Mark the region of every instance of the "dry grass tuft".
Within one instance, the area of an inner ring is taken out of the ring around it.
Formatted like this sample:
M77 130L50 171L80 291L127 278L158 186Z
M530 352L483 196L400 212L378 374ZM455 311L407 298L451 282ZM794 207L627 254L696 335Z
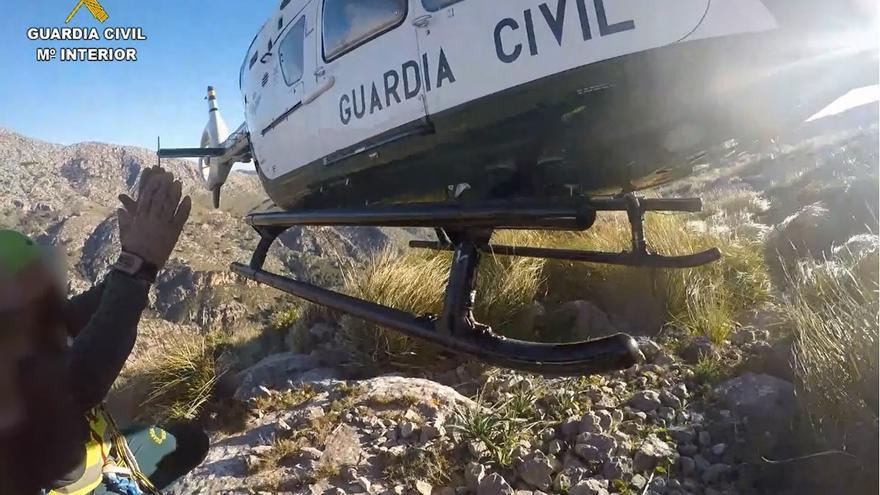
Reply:
M345 274L345 291L350 295L417 314L436 313L442 304L442 292L445 285L448 262L439 255L431 256L422 256L412 252L400 255L387 250L377 254L368 262L363 270ZM373 364L402 368L417 367L418 358L431 348L427 344L406 337L398 333L345 315L340 321L343 336L352 351L352 357L359 364Z
M282 392L275 392L258 396L252 400L251 407L255 410L267 413L290 410L300 406L317 396L317 391L309 385L303 385L299 387L292 388Z
M732 233L720 233L698 228L687 222L687 216L668 214L648 214L644 223L651 249L658 253L673 255L692 253L715 247L722 251L722 260L705 266L681 270L657 270L548 260L544 273L549 285L548 299L562 302L566 299L582 298L597 301L607 312L624 314L656 308L659 317L647 323L671 321L694 335L706 335L716 342L721 342L735 325L734 315L744 309L755 307L769 300L771 295L771 282L764 260L761 242L742 238ZM590 250L617 251L628 249L629 237L628 223L624 215L608 215L596 223L593 228L583 233L547 233L542 236L543 245Z
M401 254L383 250L369 261L365 269L345 276L345 290L351 295L420 315L437 314L442 307L444 290L451 261L450 254L421 251L412 251ZM478 271L476 284L479 296L475 313L479 319L499 328L512 321L523 308L533 300L538 290L541 260L509 259L487 256ZM359 362L398 368L421 368L425 365L423 357L434 352L431 346L408 338L400 334L351 317L343 317L341 321L344 336Z
M260 455L260 462L251 467L254 471L261 470L268 470L280 468L284 463L297 457L303 448L308 446L308 442L301 437L295 438L276 438L270 446L270 448Z
M877 276L878 256L876 251L860 259L839 259L827 262L809 261L801 264L789 277L792 290L786 300L784 308L795 334L793 367L805 392L802 396L813 416L818 430L826 433L856 425L872 425L876 432L878 413L878 336L878 291Z
M445 447L438 442L434 442L417 449L408 449L401 455L384 454L382 457L384 462L383 475L387 481L397 484L404 484L414 488L415 481L422 480L436 486L446 485L450 480L452 475L461 470L461 466L455 461L453 450Z
M475 312L477 319L484 322L501 331L516 320L523 309L538 296L543 280L543 267L546 260L538 259L484 254L477 273L476 288L478 296ZM502 231L493 236L493 242L503 244L516 242L517 238L538 235L533 232Z
M226 370L216 361L216 348L223 343L223 338L216 334L202 335L190 333L177 333L158 343L159 348L138 362L131 373L138 380L148 385L148 394L142 404L145 414L165 420L191 420L196 418L211 397L214 386Z

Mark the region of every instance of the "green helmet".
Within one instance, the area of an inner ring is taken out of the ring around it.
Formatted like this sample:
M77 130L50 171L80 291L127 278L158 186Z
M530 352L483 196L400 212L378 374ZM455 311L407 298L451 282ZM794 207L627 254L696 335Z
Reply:
M42 251L39 246L26 236L18 232L10 230L0 230L0 274L8 276L13 275L28 267L31 264L40 260L43 255Z
M53 288L58 288L58 279L55 275L53 267L47 262L46 249L40 246L26 236L18 232L10 230L0 230L0 312L24 306Z

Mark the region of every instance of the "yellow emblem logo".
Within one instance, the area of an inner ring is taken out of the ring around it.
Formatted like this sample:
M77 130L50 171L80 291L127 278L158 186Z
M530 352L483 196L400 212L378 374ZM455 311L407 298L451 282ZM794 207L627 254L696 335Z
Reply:
M83 5L85 5L88 10L96 20L102 23L106 21L109 16L108 15L98 0L78 0L78 2L65 20L65 24L69 23Z
M167 436L167 432L159 428L151 427L148 433L151 440L157 444L162 444L165 440Z

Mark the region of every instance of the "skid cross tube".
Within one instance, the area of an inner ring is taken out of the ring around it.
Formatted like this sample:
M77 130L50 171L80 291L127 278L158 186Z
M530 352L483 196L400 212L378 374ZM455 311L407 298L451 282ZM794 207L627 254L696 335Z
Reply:
M631 228L631 250L617 253L611 252L516 246L490 244L486 240L477 244L476 249L482 252L500 255L568 260L637 267L664 268L690 268L710 263L719 260L722 254L716 247L697 253L675 256L667 256L649 252L643 225L645 211L700 211L703 203L697 198L669 199L650 199L640 198L630 193L614 198L594 198L588 201L589 206L598 211L613 211L622 210L626 212ZM458 247L445 237L441 228L438 232L438 241L428 241L416 240L409 243L409 247L436 250L455 250L458 257Z

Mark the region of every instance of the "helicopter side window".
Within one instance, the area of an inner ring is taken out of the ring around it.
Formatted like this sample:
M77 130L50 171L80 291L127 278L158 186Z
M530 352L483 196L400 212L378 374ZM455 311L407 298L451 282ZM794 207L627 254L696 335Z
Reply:
M397 26L405 20L407 9L407 0L324 0L323 28L324 58L328 61L337 57Z
M423 7L430 12L435 12L439 10L459 2L463 0L422 0Z
M278 52L283 76L287 85L292 85L299 81L303 75L305 23L305 17L301 17L291 28L280 44Z

